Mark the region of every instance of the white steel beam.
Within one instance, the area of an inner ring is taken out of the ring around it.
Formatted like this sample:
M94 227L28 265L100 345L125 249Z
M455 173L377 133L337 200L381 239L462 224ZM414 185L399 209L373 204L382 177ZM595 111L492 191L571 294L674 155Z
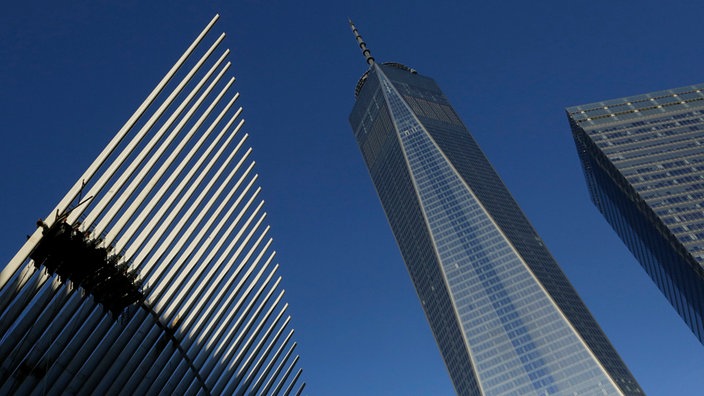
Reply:
M202 210L195 220L190 219L215 183L225 169L233 159L237 151L245 141L248 135L246 133L237 146L203 188L185 213L181 215L176 225L172 227L171 223L176 217L179 212L172 210L166 220L163 222L156 235L161 235L163 232L162 228L170 228L171 230L166 238L160 242L158 238L152 237L137 254L134 264L140 268L143 275L151 278L160 274L179 251L180 247L176 248L171 246L171 242L176 238L183 227L187 222L190 223L185 232L186 235L190 235L200 222L207 212ZM190 196L196 189L196 183L200 184L206 174L205 172L200 174L196 181L181 200L178 206L179 210L189 201ZM152 259L146 262L143 262L147 255L151 255ZM207 209L213 202L212 198L203 210ZM157 258L160 262L158 266L153 267ZM161 256L168 251L166 258L162 260ZM213 164L212 160L207 169L209 170ZM244 155L247 157L251 149Z
M161 185L159 189L141 211L137 217L130 222L126 222L127 216L122 216L119 222L112 228L120 233L126 225L128 230L115 242L115 251L120 252L128 242L142 226L147 217L164 196L169 188L172 187L177 177L181 175L186 166L210 136L212 132L226 114L231 108L239 96L237 92L230 101L211 124L167 178ZM241 107L233 118L223 130L220 136L224 135L224 133L241 111ZM210 152L207 151L201 154L203 161ZM142 201L147 197L138 198L135 200L135 204ZM125 213L130 213L134 211L131 207ZM170 158L166 161L170 163L174 160ZM181 190L175 191L172 194L178 194ZM183 139L184 145L187 140ZM173 152L172 157L177 155Z
M284 392L284 396L288 396L294 387L299 378L302 373L302 368L299 368L299 369L289 385Z
M170 213L178 213L184 204L185 200L180 201L176 206L172 208L173 204L185 188L190 187L183 196L190 197L207 173L229 144L244 123L242 119L235 129L219 147L219 149L203 170L200 169L203 164L218 144L242 111L240 107L204 152L200 155L195 163L189 167L189 171L152 217L146 226L141 227L141 223L145 220L141 218L137 221L133 222L125 233L127 235L135 235L139 229L139 234L127 247L125 257L132 258L148 237L152 236L157 225L165 228L169 226L175 215L162 222L167 211L171 209ZM160 201L154 197L149 204L151 208L156 207ZM164 185L159 192L160 196L165 194L170 185ZM116 251L122 251L121 240L116 242ZM195 182L189 183L197 172L200 176ZM186 160L179 166L179 170L187 165ZM195 152L189 153L191 157Z
M221 74L222 76L222 73ZM212 86L212 85L211 84L211 86Z
M301 370L288 382L299 356L290 361L296 342L278 363L294 332L281 339L292 318L283 318L289 305L282 301L285 291L278 289L282 277L275 277L278 264L269 269L275 257L260 193L250 149L242 150L249 135L234 139L244 123L241 107L231 114L239 93L229 94L234 78L224 79L230 65L227 49L216 59L210 59L224 39L224 32L207 48L177 82L174 78L218 19L217 15L206 27L5 268L0 273L0 394L40 394L219 393L238 394L264 392L292 392L301 374ZM139 274L145 296L119 321L107 316L90 292L66 282L72 275L61 272L51 275L28 259L47 228L52 226L62 214L62 220L85 233L87 241L117 257L119 265ZM173 86L164 99L156 99L173 79ZM73 208L79 195L88 197Z
M274 395L278 395L293 369L297 362L300 356L296 356L280 380L277 385L274 389L271 394Z
M134 342L136 341L132 340L128 343L133 344L134 344ZM136 346L137 345L133 346L136 347ZM141 341L140 339L139 341ZM204 192L205 192L205 191L204 190ZM207 208L206 207L206 209L207 209ZM146 319L145 318L145 320L146 320Z
M157 97L196 48L218 19L220 15L215 15L209 23L172 67L118 132L88 168L54 209L46 217L44 221L48 226L52 226L58 213L62 213L76 198L81 192L85 184L89 182L131 129ZM41 229L37 229L0 273L0 289L4 288L8 280L27 258L41 238L42 234Z
M271 334L286 310L287 306L286 304L270 325L266 332L261 337L254 349L245 361L236 363L237 373L229 382L226 388L230 394L233 394L238 387L243 392L248 387L249 383L264 362L264 360L292 318L288 316L275 335L270 339ZM252 363L259 354L266 343L268 347L253 366ZM239 387L246 373L251 370L248 376L249 381L247 381L240 387ZM243 349L243 354L247 351Z
M181 338L180 333L184 332L177 329L182 328L178 322L180 321L180 317L176 315L176 319L172 323L167 325L168 328L173 329L174 335L180 339ZM160 312L160 320L164 323L168 323L168 318L169 316L167 312L158 311ZM175 282L174 287L182 290L186 289L181 282ZM185 340L182 344L187 349L190 343L190 340ZM195 274L191 276L189 274L189 279L195 279L199 275ZM185 308L192 312L199 313L199 310L192 310ZM150 371L150 373L158 368L155 365ZM200 284L204 284L209 281L205 279ZM172 306L178 302L169 302ZM253 218L256 212L252 214L250 220ZM143 380L143 381L147 379L148 373ZM207 264L207 260L203 262ZM138 394L141 391L137 390ZM166 355L164 359L168 358ZM262 223L260 221L258 224ZM205 267L205 265L202 266ZM161 354L160 357L161 360Z
M290 340L295 330L291 329L288 334L275 353L268 361L268 363L253 385L248 389L243 389L242 395L245 391L249 390L249 394L252 395L256 394L266 378L269 374L271 370ZM289 353L290 354L295 346L295 344Z
M274 384L288 360L298 343L294 342L292 346L276 368L274 372L269 378L259 395L270 395L269 390ZM296 363L298 359L297 355L293 360L290 366L289 371ZM285 377L280 380L282 381L285 380ZM270 393L274 394L275 392Z
M169 116L166 121L148 141L145 145L128 164L126 168L97 203L92 203L92 208L82 223L82 229L87 230L109 205L124 185L137 169L143 168L142 165L149 155L153 161L157 160L151 155L153 149L198 93L208 81L226 55L227 51L220 58L192 89L176 108ZM87 196L92 197L97 197L103 187L129 157L128 156L136 149L138 144L147 136L154 124L147 123L110 166L105 174L101 175L99 182L88 191ZM216 78L206 89L186 113L177 126L179 130L190 118L227 70L232 63L227 62ZM87 208L87 204L73 210L68 218L68 222L73 223ZM98 230L95 234L100 234L103 230ZM155 113L154 123L158 118ZM158 112L159 117L163 114Z
M234 82L234 77L229 80L221 91L199 118L177 146L169 151L169 155L145 186L138 190L138 185L143 181L154 165L161 157L184 126L189 120L224 74L228 68L223 68L207 89L168 135L157 150L149 155L147 163L140 167L139 172L130 182L129 186L124 189L123 196L118 198L116 203L111 206L95 228L95 234L102 234L114 217L134 192L139 191L137 197L133 199L127 210L119 216L116 224L106 236L105 245L109 245L129 220L151 191L158 181L167 171L169 167L212 111Z
M226 319L222 321L215 333L207 342L208 345L216 344L218 346L213 350L209 345L207 348L208 353L204 355L200 355L196 356L196 363L203 365L201 370L206 379L206 383L211 387L219 375L212 376L215 364L223 364L222 354L220 352L223 346L229 345L234 331L239 328L242 322L252 309L254 305L268 285L274 274L276 266L251 298L242 312L238 314L237 320L234 324L229 320L234 314L234 310L229 312ZM216 336L229 327L230 329L224 337L218 337ZM268 297L272 294L278 284L278 279L270 290ZM240 299L236 304L240 305L244 303L244 299ZM261 310L265 302L264 300L258 310ZM210 359L205 358L210 355Z
M232 342L229 336L225 339L229 346L223 355L217 360L221 363L211 374L214 381L213 388L215 392L224 388L226 382L222 382L224 378L229 378L228 374L233 370L233 366L230 362L233 354L242 343L246 335L257 322L257 324L252 335L259 332L261 328L276 307L278 303L284 295L283 289L270 306L269 301L280 282L281 278L279 277L274 285L263 299L261 303L255 310L250 318L244 326L237 337ZM268 304L269 308L261 319L260 314ZM249 339L244 346L247 347L249 344ZM216 376L212 376L214 372ZM235 334L233 330L232 334Z

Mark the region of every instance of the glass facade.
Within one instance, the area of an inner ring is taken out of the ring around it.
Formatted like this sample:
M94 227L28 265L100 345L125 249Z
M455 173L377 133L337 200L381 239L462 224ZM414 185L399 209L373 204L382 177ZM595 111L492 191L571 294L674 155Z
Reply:
M529 223L435 82L400 64L373 64L357 86L357 100L350 118L352 128L457 392L462 395L631 394L642 394L640 388Z
M704 343L704 207L704 94L704 84L573 107L567 109L569 120L582 164L592 200L666 297L702 343Z

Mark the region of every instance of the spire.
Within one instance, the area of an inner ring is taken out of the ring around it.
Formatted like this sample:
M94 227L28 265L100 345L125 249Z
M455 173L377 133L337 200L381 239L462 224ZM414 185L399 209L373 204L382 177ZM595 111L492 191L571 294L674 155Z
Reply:
M353 23L352 20L348 18L348 21L358 43L363 55L365 58L368 65L372 66L375 62L374 58L371 55L370 50L366 46L366 44Z

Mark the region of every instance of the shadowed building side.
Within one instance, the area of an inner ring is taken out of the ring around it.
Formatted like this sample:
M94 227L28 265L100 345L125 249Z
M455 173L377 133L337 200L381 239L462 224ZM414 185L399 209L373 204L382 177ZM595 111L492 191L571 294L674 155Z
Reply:
M704 84L685 87L567 108L567 114L592 201L617 233L664 295L700 341L704 343L704 224Z

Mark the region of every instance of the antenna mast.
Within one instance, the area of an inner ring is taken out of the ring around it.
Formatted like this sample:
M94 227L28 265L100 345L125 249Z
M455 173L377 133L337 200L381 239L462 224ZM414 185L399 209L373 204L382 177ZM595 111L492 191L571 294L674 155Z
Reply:
M375 61L365 43L362 37L353 23L351 19L348 18L348 21L357 41L364 57L365 57L367 64L371 66L375 63Z

